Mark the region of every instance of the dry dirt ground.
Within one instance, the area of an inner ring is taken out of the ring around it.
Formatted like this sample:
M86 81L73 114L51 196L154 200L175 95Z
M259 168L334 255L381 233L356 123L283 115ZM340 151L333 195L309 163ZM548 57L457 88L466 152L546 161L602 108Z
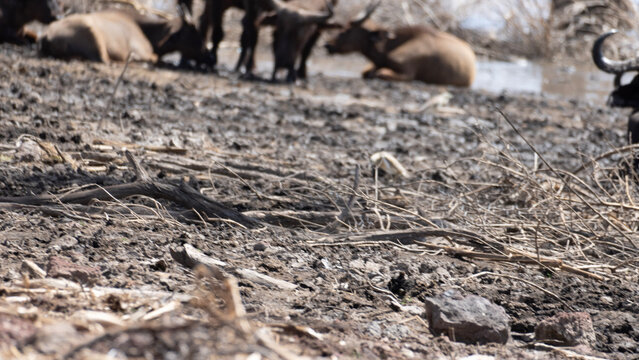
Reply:
M500 95L420 84L338 79L317 76L295 86L242 81L235 73L203 74L131 64L114 94L123 66L39 59L34 49L3 45L0 49L0 226L0 340L3 358L293 359L299 356L333 358L402 358L449 359L478 354L507 358L563 358L573 354L619 359L636 358L639 351L638 216L639 193L635 174L628 170L629 149L612 150L625 145L625 112L574 100L522 95ZM431 335L422 314L424 299L452 288L483 296L504 307L511 319L512 338L507 345L466 345ZM170 201L141 196L79 204L15 205L9 197L65 193L132 182L135 176L124 155L127 149L155 181L187 185L259 222L253 227L199 213ZM592 316L597 339L589 348L565 349L535 343L531 336L538 321L561 311L585 311ZM409 173L404 178L375 166L369 157L380 150L393 154ZM207 274L178 255L199 249L218 272ZM48 272L44 281L38 271L22 267L26 259ZM496 110L501 108L518 130L519 135Z

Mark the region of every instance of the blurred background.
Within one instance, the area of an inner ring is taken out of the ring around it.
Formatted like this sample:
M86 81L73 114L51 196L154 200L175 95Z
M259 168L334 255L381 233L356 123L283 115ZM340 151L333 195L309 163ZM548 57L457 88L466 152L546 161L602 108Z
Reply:
M590 51L593 42L601 33L616 28L621 32L606 42L605 55L611 58L627 58L639 55L636 28L639 23L637 15L639 0L382 0L380 7L373 16L374 20L389 26L416 25L430 25L440 30L450 32L469 42L479 57L477 79L472 87L493 92L526 92L556 96L565 95L603 103L612 86L612 77L597 70L592 63ZM319 47L310 61L311 73L343 77L358 77L367 62L359 56L328 57ZM221 50L222 67L231 67L237 55L242 11L232 10L226 14L225 25L226 37ZM371 0L340 0L334 20L345 22L364 8ZM258 58L258 71L266 71L271 66L270 43L270 29L262 30ZM106 6L112 6L113 1L64 0L64 4L73 11L85 12ZM125 0L169 14L175 14L175 0Z

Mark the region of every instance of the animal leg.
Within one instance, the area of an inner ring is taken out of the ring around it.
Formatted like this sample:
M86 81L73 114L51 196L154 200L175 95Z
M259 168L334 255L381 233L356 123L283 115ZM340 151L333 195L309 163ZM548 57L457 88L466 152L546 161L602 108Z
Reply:
M370 64L362 73L362 78L368 79L373 78L378 69L374 64Z
M66 56L70 57L74 57L78 56L92 61L101 62L108 64L111 62L111 59L105 39L99 34L89 27L85 27L78 29L76 38L72 39L67 39L61 40L66 43L61 48L65 48ZM84 41L77 41L77 39L84 39Z
M633 109L633 113L629 116L628 121L628 137L630 144L635 144L639 143L639 109Z
M222 18L220 17L218 21L215 22L213 29L213 46L211 51L213 56L212 65L215 66L217 62L217 53L219 46L223 39L225 34L221 22Z
M316 31L309 39L302 49L301 57L299 66L297 72L297 76L302 79L305 79L307 75L306 62L311 53L313 48L322 33L320 31Z
M259 28L256 22L256 15L255 11L249 8L242 20L243 30L241 37L241 53L235 68L235 71L240 71L243 65L247 74L252 74L254 67L254 54L256 45L257 45L259 33Z
M388 68L380 68L375 71L367 74L366 78L376 78L384 80L393 81L406 81L411 80L411 77L401 73L398 73Z
M288 68L287 79L286 77L286 82L290 83L294 83L296 81L297 77L297 73L293 65Z

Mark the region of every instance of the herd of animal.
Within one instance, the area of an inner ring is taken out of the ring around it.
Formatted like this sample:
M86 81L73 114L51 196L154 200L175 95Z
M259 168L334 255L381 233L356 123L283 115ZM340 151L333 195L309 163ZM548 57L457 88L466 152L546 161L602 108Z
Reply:
M126 60L129 56L134 61L157 62L167 52L180 52L182 65L193 64L214 69L217 62L217 51L224 37L223 17L228 8L235 7L244 10L240 43L241 52L235 68L249 78L254 76L255 54L260 28L266 26L273 26L272 52L274 56L272 80L277 80L279 71L286 70L286 82L293 82L307 77L307 61L322 32L327 29L340 29L339 34L326 45L328 52L335 54L358 52L367 57L373 65L362 74L367 78L378 78L390 80L420 80L428 83L461 86L471 86L475 75L475 54L468 44L455 36L424 26L403 27L396 29L389 29L374 23L370 18L380 2L371 3L359 16L344 25L332 21L338 0L178 0L180 16L170 19L144 15L133 9L114 9L62 17L60 7L55 0L0 0L0 41L19 41L23 34L21 29L29 21L36 20L49 25L36 40L43 55L64 59L77 58L107 63ZM195 19L191 16L197 1L203 8ZM211 40L212 48L206 47Z
M0 0L0 42L23 42L27 37L23 25L35 20L48 25L43 33L36 37L41 54L63 59L77 58L107 63L129 59L156 63L168 52L180 52L182 66L194 65L213 69L217 63L217 52L224 37L223 17L228 9L234 7L244 11L240 43L241 53L234 69L249 78L254 77L255 53L261 27L274 26L272 45L274 63L271 78L276 82L279 70L285 70L287 83L307 76L307 61L322 32L327 29L338 29L338 33L324 45L330 54L359 52L372 63L361 75L366 78L376 78L394 81L422 81L426 83L469 87L475 78L475 55L468 43L452 35L426 26L413 26L390 29L373 22L370 17L379 5L379 0L370 4L355 18L346 24L333 23L334 8L339 0L178 0L180 16L170 19L144 15L134 9L115 9L83 14L74 14L64 17L56 0ZM633 108L628 125L628 135L631 143L639 143L639 74L629 84L621 85L621 76L628 72L639 71L639 58L625 61L614 61L603 56L602 48L605 41L614 31L601 35L592 47L593 60L599 69L616 75L608 105ZM194 20L190 15L198 1L203 9Z

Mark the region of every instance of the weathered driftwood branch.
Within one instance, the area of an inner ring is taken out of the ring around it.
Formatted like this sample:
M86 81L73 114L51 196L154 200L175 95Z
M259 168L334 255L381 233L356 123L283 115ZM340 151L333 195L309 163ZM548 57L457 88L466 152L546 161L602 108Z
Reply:
M239 277L257 284L272 288L274 287L283 290L293 290L297 288L295 284L268 276L249 269L237 268L233 267L222 261L210 257L188 244L182 246L169 249L173 259L180 264L192 270L199 265L203 265L214 273L219 273L225 271Z
M136 173L138 181L132 183L115 185L57 195L24 196L20 197L0 197L0 202L9 203L16 203L26 205L53 205L61 203L88 204L96 200L106 201L125 198L136 195L147 196L156 199L164 199L180 205L187 209L191 209L208 218L219 218L228 219L247 227L254 227L259 223L255 220L247 217L239 212L229 208L216 201L201 194L185 183L177 185L166 182L152 181L127 150L127 157L132 168Z

